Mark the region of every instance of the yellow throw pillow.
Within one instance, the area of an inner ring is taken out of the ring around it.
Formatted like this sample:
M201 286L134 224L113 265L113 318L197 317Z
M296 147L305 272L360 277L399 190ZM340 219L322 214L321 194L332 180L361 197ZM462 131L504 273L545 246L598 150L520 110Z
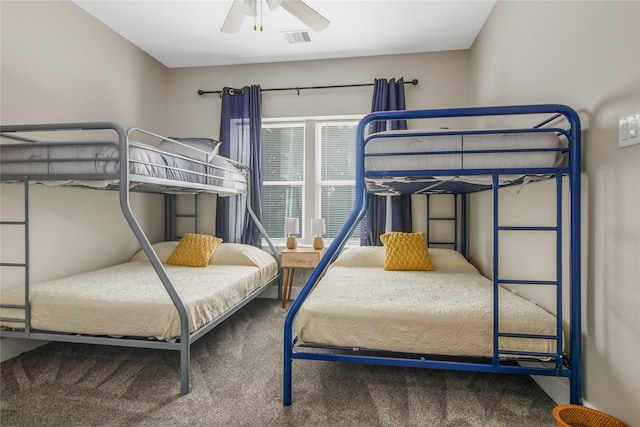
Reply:
M388 271L430 271L434 270L430 260L426 238L426 233L422 232L414 233L390 232L379 236L385 248L385 260L384 269Z
M167 260L166 264L181 266L198 267L203 267L207 266L214 253L215 249L224 241L220 238L208 235L187 233L182 238L172 253Z

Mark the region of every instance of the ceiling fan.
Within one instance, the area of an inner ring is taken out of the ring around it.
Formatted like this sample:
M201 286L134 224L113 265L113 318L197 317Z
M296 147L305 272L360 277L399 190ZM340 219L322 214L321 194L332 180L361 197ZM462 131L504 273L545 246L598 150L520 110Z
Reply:
M317 32L324 30L331 23L325 18L301 0L265 0L271 10L275 10L280 6L305 24L311 29ZM257 17L257 2L263 0L234 0L221 29L222 32L231 33L235 33L239 31L245 16Z

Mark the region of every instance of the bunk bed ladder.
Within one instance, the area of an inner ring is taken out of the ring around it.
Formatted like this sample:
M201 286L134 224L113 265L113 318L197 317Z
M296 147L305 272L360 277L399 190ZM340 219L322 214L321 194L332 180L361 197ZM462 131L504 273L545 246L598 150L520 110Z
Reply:
M427 235L429 248L433 245L444 246L451 246L456 250L460 250L458 238L458 196L455 194L450 194L436 195L439 197L451 197L453 202L453 216L444 215L446 216L432 216L431 211L432 195L427 193ZM449 222L453 223L453 236L452 240L436 240L432 239L431 226L431 222Z
M30 210L29 203L29 180L27 176L24 179L24 211L23 220L15 220L11 221L7 220L0 221L0 226L22 226L24 229L24 258L23 262L0 262L0 267L20 268L24 268L24 278L25 302L23 305L9 304L0 304L0 307L8 309L24 310L24 318L14 318L2 317L1 321L9 321L24 324L24 334L28 337L30 333L30 308L29 299L30 275L29 260L30 262L29 229Z
M499 356L503 355L545 358L550 358L555 361L555 370L560 371L563 364L562 347L563 343L562 322L562 182L562 174L557 172L555 176L556 188L556 212L555 225L549 226L527 226L523 225L511 226L500 225L498 206L499 174L493 174L494 249L493 265L494 305L494 320L493 367L500 366ZM545 335L502 332L499 328L499 299L498 290L501 285L550 286L556 286L556 335ZM513 232L528 231L551 232L555 233L556 267L556 276L554 280L504 279L500 277L499 270L500 247L499 242L499 234L502 230ZM545 353L514 351L499 348L499 341L501 337L528 339L554 340L556 351L552 353Z
M193 213L178 213L178 195L174 194L169 194L165 195L165 240L170 241L178 240L182 237L178 233L178 221L182 218L191 219L193 223L193 232L198 234L198 193L192 194L194 198Z

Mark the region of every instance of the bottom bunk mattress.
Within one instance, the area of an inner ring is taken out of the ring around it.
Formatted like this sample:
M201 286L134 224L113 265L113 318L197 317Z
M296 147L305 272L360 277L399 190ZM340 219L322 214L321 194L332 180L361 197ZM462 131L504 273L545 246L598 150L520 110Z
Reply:
M180 322L178 312L145 254L140 251L130 262L55 280L32 284L30 292L31 329L47 331L95 335L146 337L162 340L171 340L180 336ZM216 249L208 267L192 267L165 265L167 273L186 308L189 318L190 332L194 332L214 319L258 289L266 285L278 272L277 262L270 254L253 246L230 243L223 243ZM24 291L21 287L3 291L0 300L1 304L24 304ZM179 242L164 242L153 245L160 260L164 263ZM2 310L2 318L24 318L23 310L6 309ZM19 323L2 321L2 327L23 328Z
M293 323L294 330L302 344L335 346L405 353L454 356L489 357L493 356L493 282L481 275L459 252L446 249L428 249L435 271L384 271L385 251L384 247L357 247L346 249L330 267L312 292L303 303ZM500 332L556 336L556 317L534 303L500 287L499 292L499 318ZM556 351L556 339L500 337L499 350L504 351L534 352L549 354Z

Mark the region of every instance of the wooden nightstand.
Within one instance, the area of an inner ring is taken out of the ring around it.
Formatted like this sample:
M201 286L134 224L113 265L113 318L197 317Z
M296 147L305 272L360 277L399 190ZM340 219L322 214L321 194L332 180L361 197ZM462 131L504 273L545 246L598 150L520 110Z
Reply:
M296 268L309 269L315 268L319 262L324 252L324 249L316 249L309 247L299 247L295 249L285 249L281 251L280 256L281 267L283 268L284 272L282 303L282 307L284 308L287 300L289 300L291 296L291 292L295 270Z

